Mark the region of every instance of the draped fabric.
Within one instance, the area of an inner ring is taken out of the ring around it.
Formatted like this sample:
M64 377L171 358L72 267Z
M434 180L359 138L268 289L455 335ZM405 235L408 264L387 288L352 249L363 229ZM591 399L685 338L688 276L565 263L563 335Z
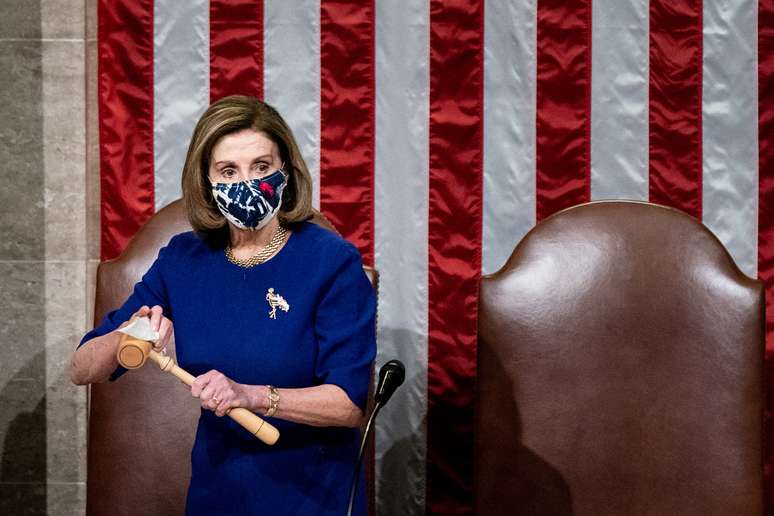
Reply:
M472 500L473 396L476 380L477 283L481 274L495 273L530 227L559 210L584 201L611 198L647 200L673 206L699 218L720 238L743 273L766 280L769 306L774 302L774 0L369 0L358 2L334 0L99 0L98 19L102 258L113 258L151 214L180 196L180 174L193 125L208 103L232 92L257 96L275 106L291 125L314 179L314 202L379 271L378 365L397 357L407 365L407 380L382 413L377 428L377 497L380 514L470 513ZM768 454L765 470L770 509L774 507L774 431L765 431ZM774 311L769 310L767 353L774 353Z

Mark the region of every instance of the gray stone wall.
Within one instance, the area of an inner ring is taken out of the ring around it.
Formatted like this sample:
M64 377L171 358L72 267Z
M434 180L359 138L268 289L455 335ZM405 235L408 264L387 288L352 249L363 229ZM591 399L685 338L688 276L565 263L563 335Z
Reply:
M99 203L95 104L96 14L95 0L3 0L0 4L0 175L0 404L0 514L83 514L85 510L87 389L73 386L69 380L69 359L80 337L91 326L94 276L99 253Z

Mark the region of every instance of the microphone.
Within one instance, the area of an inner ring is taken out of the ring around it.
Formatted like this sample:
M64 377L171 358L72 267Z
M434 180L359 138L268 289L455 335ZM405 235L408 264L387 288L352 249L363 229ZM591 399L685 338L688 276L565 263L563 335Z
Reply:
M397 389L405 381L405 366L398 360L391 360L382 366L379 372L379 379L374 396L375 404L367 423L365 431L361 440L360 448L358 457L355 467L350 492L347 512L347 516L351 516L359 479L359 473L365 448L373 426L376 416L381 409L386 404Z
M379 380L374 397L376 404L385 405L396 390L405 381L405 367L399 360L390 360L380 369L379 376Z

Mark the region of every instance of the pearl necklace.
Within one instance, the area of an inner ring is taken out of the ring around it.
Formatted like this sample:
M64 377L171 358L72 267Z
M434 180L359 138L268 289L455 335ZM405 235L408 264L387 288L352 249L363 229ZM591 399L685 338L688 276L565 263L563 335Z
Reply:
M284 227L279 226L272 237L268 244L261 249L258 253L246 259L238 259L234 256L233 251L230 245L226 247L225 252L226 256L230 262L244 268L249 268L267 261L282 245L288 232Z

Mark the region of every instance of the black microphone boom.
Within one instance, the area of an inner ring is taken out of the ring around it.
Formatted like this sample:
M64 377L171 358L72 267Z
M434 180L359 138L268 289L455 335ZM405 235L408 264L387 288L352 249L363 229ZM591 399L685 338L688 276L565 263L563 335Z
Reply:
M352 514L354 499L357 488L361 463L367 441L373 427L373 423L378 413L405 379L405 367L399 360L390 360L379 370L379 379L374 397L375 404L367 423L365 431L362 437L358 458L355 467L350 492L347 511L347 516Z

